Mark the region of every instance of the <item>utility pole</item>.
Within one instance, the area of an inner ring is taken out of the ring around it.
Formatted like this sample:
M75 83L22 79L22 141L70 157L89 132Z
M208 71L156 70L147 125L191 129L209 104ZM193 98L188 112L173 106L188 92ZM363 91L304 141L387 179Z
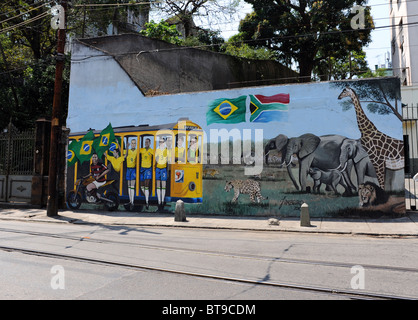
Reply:
M48 184L47 212L47 216L51 217L58 215L57 178L57 164L61 156L58 152L58 143L60 135L60 128L61 106L62 86L63 74L65 63L65 55L64 55L66 36L65 22L66 18L67 4L67 0L61 0L61 6L57 6L52 9L57 11L57 13L52 20L51 24L54 28L58 28L58 39L56 61L56 68L54 92L53 107L52 111L51 128L49 163Z

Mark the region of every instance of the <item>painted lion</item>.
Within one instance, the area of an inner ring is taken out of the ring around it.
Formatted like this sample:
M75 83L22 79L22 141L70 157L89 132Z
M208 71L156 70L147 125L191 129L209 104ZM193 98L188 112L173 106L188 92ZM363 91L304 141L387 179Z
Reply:
M388 201L389 197L384 190L374 183L370 182L365 182L364 184L360 184L358 193L359 195L359 206L362 207L377 206L377 205L386 203Z

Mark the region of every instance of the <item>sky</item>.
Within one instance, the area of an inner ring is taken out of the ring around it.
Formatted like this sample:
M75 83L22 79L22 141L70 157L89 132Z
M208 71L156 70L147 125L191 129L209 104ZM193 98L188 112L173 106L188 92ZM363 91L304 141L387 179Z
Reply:
M374 69L374 65L380 65L385 63L385 55L390 57L390 28L381 28L383 29L372 30L372 43L365 49L366 55L367 60L370 68ZM371 13L375 23L375 27L384 26L388 26L390 23L389 14L390 12L388 0L369 0L368 4L372 6L372 10Z

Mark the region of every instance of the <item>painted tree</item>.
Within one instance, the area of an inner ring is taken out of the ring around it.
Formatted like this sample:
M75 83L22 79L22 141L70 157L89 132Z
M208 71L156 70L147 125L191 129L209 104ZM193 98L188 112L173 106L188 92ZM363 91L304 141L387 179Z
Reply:
M381 78L379 79L371 79L367 81L356 81L336 82L331 84L335 87L343 89L347 86L355 90L361 103L371 112L383 115L386 114L393 114L401 121L403 120L402 115L402 106L400 92L400 83L399 79L393 78ZM350 99L340 101L340 103L344 111L351 109L353 105Z
M280 61L288 65L297 64L300 75L300 81L310 81L314 68L330 57L348 60L350 52L361 53L362 48L371 41L370 30L374 27L370 12L370 8L366 7L364 11L365 23L365 29L353 29L351 23L357 12L351 13L354 5L364 6L368 0L330 0L326 1L304 0L244 0L253 5L253 12L247 15L240 25L240 33L243 40L248 41L248 44L257 47L266 47L276 51Z

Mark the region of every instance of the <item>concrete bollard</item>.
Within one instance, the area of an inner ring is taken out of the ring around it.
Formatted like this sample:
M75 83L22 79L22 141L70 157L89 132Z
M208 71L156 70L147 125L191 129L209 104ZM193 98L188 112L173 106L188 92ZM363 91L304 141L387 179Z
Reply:
M310 220L309 212L309 208L308 204L304 203L301 205L300 218L300 226L305 227L311 227Z
M185 222L187 221L186 218L185 212L184 203L182 200L178 200L176 203L175 212L175 216L174 221Z

